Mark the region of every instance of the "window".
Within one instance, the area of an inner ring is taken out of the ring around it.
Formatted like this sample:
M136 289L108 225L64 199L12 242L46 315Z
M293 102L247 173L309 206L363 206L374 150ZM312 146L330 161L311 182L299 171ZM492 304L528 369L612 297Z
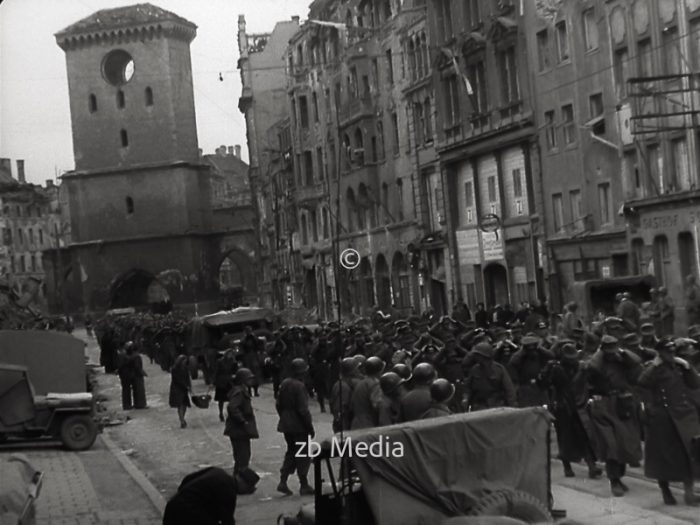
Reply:
M647 148L647 161L648 177L651 182L655 185L657 190L661 193L665 192L664 178L660 155L659 154L659 145L652 145Z
M372 92L371 90L371 86L370 79L368 75L363 75L362 78L363 89L362 96L365 100L366 99L370 97Z
M672 159L675 182L678 190L687 190L691 189L691 175L689 169L687 145L685 138L681 138L672 141Z
M598 185L600 216L601 225L611 224L612 220L612 204L610 192L610 183L604 183Z
M602 93L597 93L589 97L589 112L591 129L595 135L603 135L605 132L605 124L603 98Z
M691 22L689 33L691 50L690 67L691 70L696 71L700 70L700 19L696 19Z
M504 105L509 105L519 101L520 96L519 89L519 84L517 76L516 57L514 47L510 47L504 51L499 53L499 65L501 80L501 94Z
M129 144L127 132L127 131L123 129L120 132L121 147L128 147Z
M28 229L29 239L29 243L33 245L34 243L34 232L32 228L30 228Z
M386 182L382 184L381 199L382 214L384 218L385 223L389 222L390 218L389 209L389 188Z
M317 147L316 152L317 161L316 163L318 174L318 180L322 181L326 179L327 175L328 174L324 174L323 152L321 147Z
M330 225L329 212L327 208L323 208L322 210L323 224L323 238L327 240L330 236Z
M316 92L315 91L312 95L313 111L314 122L319 122L319 112L318 97Z
M359 166L363 166L365 163L365 155L362 131L358 128L357 128L354 135L356 152L354 152L354 156L357 160Z
M433 138L432 123L432 116L431 103L429 98L426 98L423 105L424 109L424 132L423 134L425 143L432 142Z
M583 32L585 47L586 51L591 51L598 48L599 44L599 36L597 22L595 18L595 12L593 8L590 8L583 12L582 16L583 26Z
M554 226L554 233L562 233L563 231L564 220L563 213L563 209L562 194L558 193L552 195L553 216Z
M425 127L423 105L420 103L414 103L414 124L416 136L416 144L422 144L424 141L424 131Z
M150 87L146 87L145 90L145 105L148 106L153 106L154 102L153 93L152 89Z
M639 72L639 77L648 77L653 75L653 53L651 39L647 38L638 42L637 56Z
M43 246L44 241L43 240L43 231L44 230L40 229L38 231L39 240L39 244Z
M537 41L538 57L539 71L543 71L547 69L551 66L549 52L550 54L549 39L548 31L549 30L545 29L537 33Z
M487 87L483 60L475 63L468 68L468 77L472 86L473 92L472 100L474 105L474 111L478 114L482 114L486 112L487 108Z
M314 184L313 163L312 155L311 151L305 151L303 154L303 160L305 179L305 185L310 186Z
M374 58L371 63L371 72L372 76L371 81L371 86L374 92L377 92L379 87L379 80L378 59Z
M90 113L92 113L96 112L98 108L97 103L97 99L95 95L94 94L90 94L89 99L89 109Z
M663 67L664 73L668 75L675 75L681 73L681 57L679 48L680 44L678 40L678 31L676 27L665 27L662 33L662 45Z
M383 125L382 121L377 121L377 129L378 151L378 160L384 160L385 156L385 147L384 132Z
M395 155L399 154L400 145L399 142L399 130L397 113L392 111L391 116L392 130L393 142L392 146L393 148L393 152Z
M681 232L678 236L679 259L680 265L681 276L684 280L690 274L697 276L698 272L697 261L695 251L695 244L693 239L693 235L689 232Z
M659 286L665 286L669 284L668 278L670 267L670 261L668 241L666 235L659 235L654 238L653 245L654 272Z
M329 88L326 88L324 91L325 110L326 114L326 119L329 119L331 112L331 93Z
M518 168L512 170L513 189L514 197L521 198L523 195L522 179L521 170Z
M459 84L457 79L457 75L451 75L445 79L444 83L446 116L446 122L448 126L453 126L459 124L461 120L460 116L459 97Z
M613 66L615 82L616 92L618 98L624 98L627 94L627 86L626 84L627 80L630 76L629 65L629 58L627 48L623 48L615 51L613 58L614 63Z
M308 128L309 124L309 117L308 113L309 109L308 106L308 102L306 96L299 96L299 104L300 120L302 128Z
M371 161L375 163L378 161L378 151L377 138L376 136L372 136L370 140L371 144L370 146L371 150Z
M328 168L326 176L335 179L337 178L337 171L336 154L334 140L329 138L328 143L328 150L327 154L328 164Z
M479 6L480 0L466 0L466 7L465 11L467 15L467 27L473 27L478 26L482 21L481 17L480 4Z
M19 257L20 263L20 270L22 273L26 272L26 262L24 256L20 255Z
M36 272L37 268L36 263L36 258L34 254L33 253L30 257L31 265L31 270L32 272Z
M558 61L561 62L567 61L569 58L569 49L568 34L567 30L566 21L560 21L556 26Z
M119 90L117 93L117 106L120 110L121 109L125 107L125 96L123 91Z
M18 234L19 244L22 245L24 244L24 239L23 230L20 228L18 228L17 232Z
M301 214L301 225L302 241L302 245L308 245L308 232L307 219L305 214Z
M576 142L576 126L574 120L574 116L573 105L569 104L562 107L563 133L565 142L567 145Z
M390 49L385 51L385 55L386 59L388 80L389 84L394 84L394 74L393 65L392 52Z
M465 205L469 208L474 206L474 201L473 182L469 181L465 183Z
M291 100L291 119L292 127L296 128L297 122L297 121L296 100L292 97Z
M488 194L488 198L490 203L497 202L496 191L496 176L489 176L487 180Z
M580 221L582 217L582 211L581 190L573 190L569 192L572 222L574 222L574 227L577 229L583 226Z
M314 242L318 242L318 230L317 213L314 209L310 213L310 218L312 234L312 238Z
M550 150L556 149L557 146L556 131L554 120L555 116L555 112L553 110L545 112L545 119L546 139L547 149Z
M401 178L398 178L396 183L397 185L397 189L398 221L404 221L404 201L403 186L403 182Z
M127 215L130 215L134 213L134 204L133 199L129 196L127 196L125 200L126 207L126 211Z
M453 36L452 23L451 0L437 0L436 7L438 30L441 34L441 41L449 40Z
M336 82L334 86L334 97L336 109L340 105L341 101L341 86L340 82Z

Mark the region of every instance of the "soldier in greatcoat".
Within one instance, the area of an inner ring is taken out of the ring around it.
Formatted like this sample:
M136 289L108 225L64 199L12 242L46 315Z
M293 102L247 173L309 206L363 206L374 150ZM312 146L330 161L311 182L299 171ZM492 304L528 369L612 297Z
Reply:
M465 360L465 367L469 369L464 388L467 410L478 410L496 407L507 406L515 407L516 403L515 389L508 373L502 365L494 362L494 351L492 345L485 340L476 344Z
M639 385L650 391L650 400L646 410L647 418L644 470L646 476L657 480L665 503L669 505L676 505L676 500L670 490L669 482L682 482L685 490L684 500L687 505L697 506L700 502L700 497L693 494L693 479L700 475L700 459L691 448L693 438L700 435L700 424L697 407L693 404L689 391L697 392L700 387L700 379L697 373L687 361L675 355L676 345L672 340L662 340L657 346L658 356L649 362L639 378Z
M518 405L522 407L541 406L547 403L547 393L537 383L537 378L548 362L554 357L552 353L540 346L540 340L533 334L527 334L522 341L522 348L511 357L507 368L517 388Z
M587 409L595 454L598 459L605 461L607 475L610 481L612 494L616 497L624 496L628 489L622 481L627 464L638 464L641 459L641 440L638 416L638 401L633 393L633 388L641 370L641 360L634 354L619 347L617 338L609 335L602 336L600 349L592 356L586 366L585 373L590 395L587 405Z
M249 466L251 454L251 439L259 438L256 420L248 388L254 380L254 375L248 368L241 368L235 374L229 396L229 401L227 407L227 415L224 435L228 436L231 442L234 461L234 466L233 470L234 476Z
M387 426L398 422L400 413L400 404L402 396L402 392L401 387L403 380L396 372L386 372L380 378L380 387L382 394L379 400L377 407L378 426Z

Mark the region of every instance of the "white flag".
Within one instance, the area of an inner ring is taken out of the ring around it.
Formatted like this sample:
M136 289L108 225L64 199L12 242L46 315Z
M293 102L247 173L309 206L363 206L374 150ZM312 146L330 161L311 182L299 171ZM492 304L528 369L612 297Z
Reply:
M461 72L461 70L455 56L449 48L443 48L443 50L450 58L453 64L456 73L461 76L464 82L467 93L469 96L473 95L473 90L470 82L467 76Z

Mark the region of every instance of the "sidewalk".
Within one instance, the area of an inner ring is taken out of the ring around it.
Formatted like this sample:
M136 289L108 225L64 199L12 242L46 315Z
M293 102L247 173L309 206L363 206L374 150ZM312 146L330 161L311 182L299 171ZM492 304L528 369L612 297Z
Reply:
M59 444L31 444L20 446L14 445L0 448L1 455L16 453L25 455L33 466L44 473L44 482L36 505L38 525L159 525L162 521L160 513L107 447L103 439L99 438L90 450L78 453L62 450Z

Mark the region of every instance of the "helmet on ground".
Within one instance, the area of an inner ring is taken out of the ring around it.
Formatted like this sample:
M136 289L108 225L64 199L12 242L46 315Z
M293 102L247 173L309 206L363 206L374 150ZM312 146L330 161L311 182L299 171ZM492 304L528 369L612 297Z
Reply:
M359 368L360 364L359 360L355 359L351 357L347 357L342 360L340 366L340 371L342 376L348 376L355 372Z
M392 393L403 383L403 379L399 375L394 372L388 372L383 374L380 378L380 387L383 393L388 395Z
M405 380L409 380L412 375L410 366L406 364L400 363L392 367L391 371L395 373Z
M384 361L380 358L376 356L371 356L373 357L369 357L365 363L365 371L367 375L377 375L381 373L384 369L385 365Z
M240 384L242 384L254 377L253 373L250 369L246 368L241 368L236 371L234 377L234 381Z
M441 403L448 402L453 396L455 392L455 387L448 379L440 378L434 381L431 386L430 389L431 398L436 402Z
M302 374L307 371L309 367L307 363L304 359L300 358L294 358L291 363L291 367L292 373L297 374Z
M413 373L413 378L416 383L423 384L427 384L433 381L436 373L433 365L429 363L420 363L414 368Z

